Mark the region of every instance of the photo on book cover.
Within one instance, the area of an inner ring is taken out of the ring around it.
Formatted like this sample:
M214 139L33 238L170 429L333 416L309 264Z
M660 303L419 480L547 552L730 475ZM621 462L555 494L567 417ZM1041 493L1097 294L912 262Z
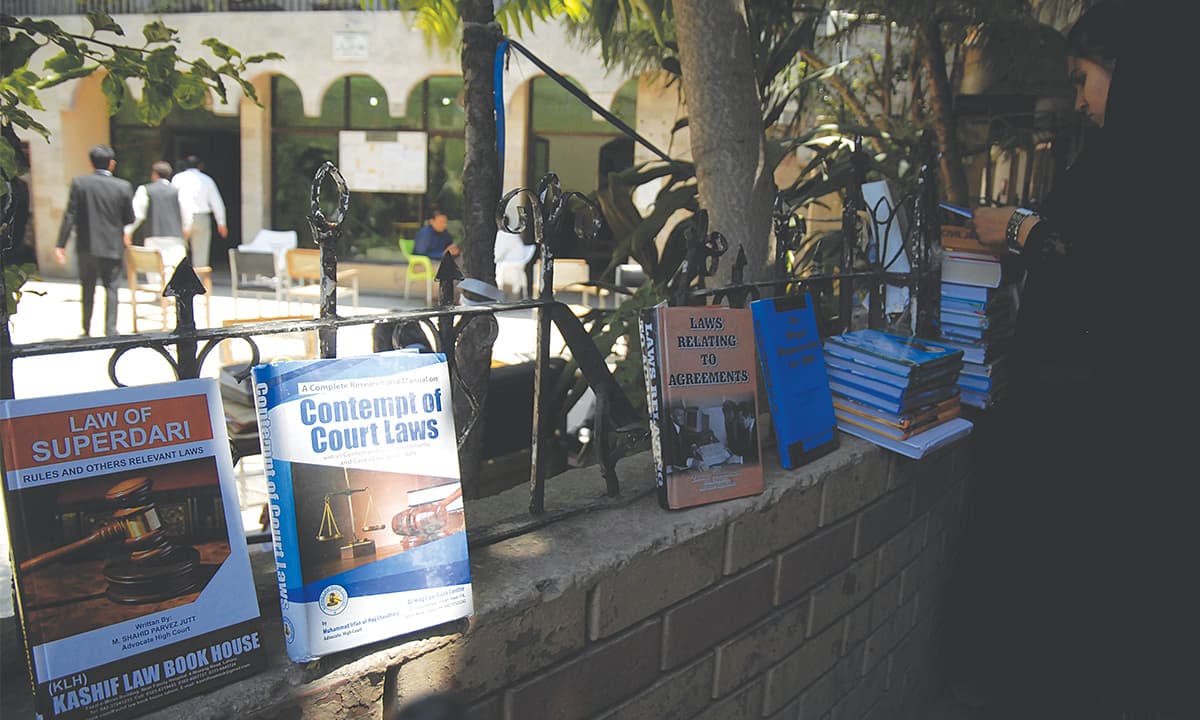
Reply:
M721 402L702 406L690 406L683 403L672 404L669 408L670 421L663 424L662 451L666 472L671 475L680 475L692 470L705 471L724 465L754 464L758 462L760 444L754 398L748 395L726 397Z
M366 564L398 555L427 543L466 531L458 479L302 463L292 465L292 480L295 490L293 500L297 525L301 576L304 584L315 584Z
M12 554L24 577L24 608L29 622L28 640L36 646L117 623L152 616L195 601L230 553L216 465L211 457L156 466L148 469L96 476L73 482L28 488L21 499L24 531L13 537ZM143 548L127 553L120 550L123 538L104 539L132 527ZM174 497L180 501L151 500L152 495ZM188 497L205 499L197 503L186 502Z

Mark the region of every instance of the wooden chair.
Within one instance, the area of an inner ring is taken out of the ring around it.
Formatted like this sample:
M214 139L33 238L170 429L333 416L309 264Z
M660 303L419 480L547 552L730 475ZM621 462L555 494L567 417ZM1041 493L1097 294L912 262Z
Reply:
M286 251L287 278L284 287L284 294L288 308L287 312L291 315L291 305L293 298L302 303L311 301L315 306L320 304L320 284L322 275L319 249L295 248ZM357 271L353 269L338 269L336 292L340 298L345 292L351 295L353 307L356 313L359 307L359 289Z
M410 283L424 279L426 291L426 306L432 306L432 282L435 274L432 265L431 257L413 254L415 239L400 238L398 242L407 264L405 274L404 297L408 297Z
M138 246L129 246L125 252L125 263L132 315L132 331L138 333L139 304L159 304L161 311L161 326L165 331L168 326L168 298L163 295L164 286L169 277L161 252L157 249ZM151 298L144 300L140 299L140 294L148 294Z

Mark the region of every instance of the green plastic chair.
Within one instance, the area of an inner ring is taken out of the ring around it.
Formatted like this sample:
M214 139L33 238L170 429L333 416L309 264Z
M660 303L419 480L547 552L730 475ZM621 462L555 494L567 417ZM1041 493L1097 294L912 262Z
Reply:
M413 254L415 239L399 238L399 245L407 264L405 276L404 298L409 297L409 287L412 282L424 279L426 290L426 306L432 306L432 282L434 275L431 259L426 256Z

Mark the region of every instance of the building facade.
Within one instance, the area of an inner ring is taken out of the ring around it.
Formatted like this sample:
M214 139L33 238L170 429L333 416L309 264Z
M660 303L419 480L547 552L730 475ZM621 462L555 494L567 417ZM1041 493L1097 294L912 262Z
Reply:
M434 206L447 210L459 238L463 136L462 77L458 51L434 47L405 12L345 10L320 12L226 12L113 15L133 39L144 24L160 19L179 31L181 57L212 57L202 41L213 36L247 56L275 51L285 58L252 65L246 78L254 87L258 102L244 95L236 83L227 83L225 101L213 96L207 109L174 112L157 128L140 123L132 102L110 117L99 74L41 92L45 109L34 114L51 132L50 142L29 136L33 219L40 270L44 276L72 276L76 269L53 262L53 248L72 176L90 172L87 150L96 143L111 143L118 153L118 174L137 184L148 181L150 163L163 158L174 165L190 154L201 157L223 193L228 213L229 236L221 248L214 237L213 264L219 276L225 265L225 249L251 240L259 229L297 230L303 245L312 241L306 218L313 175L322 162L332 160L348 178L352 197L342 256L371 263L398 259L397 240L412 234ZM548 169L557 173L566 189L593 194L605 173L654 157L569 95L526 58L513 54L503 75L504 121L504 190L533 183ZM598 50L578 47L558 23L544 23L519 38L522 44L655 144L678 157L687 157L687 136L670 132L681 111L677 90L650 76L635 77L603 68ZM87 21L82 15L54 17L65 29L86 33ZM39 68L46 57L37 55L29 66ZM601 251L583 247L581 257Z

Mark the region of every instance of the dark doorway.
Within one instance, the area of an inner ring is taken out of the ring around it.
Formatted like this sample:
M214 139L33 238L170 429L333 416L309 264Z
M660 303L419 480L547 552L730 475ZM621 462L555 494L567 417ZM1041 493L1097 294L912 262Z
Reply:
M214 227L210 257L210 262L216 274L225 274L228 270L228 248L240 245L242 232L241 211L241 185L240 140L237 134L225 131L173 130L168 129L169 156L174 167L182 168L183 159L190 155L195 155L203 160L206 172L214 179L226 206L228 237L221 240Z

